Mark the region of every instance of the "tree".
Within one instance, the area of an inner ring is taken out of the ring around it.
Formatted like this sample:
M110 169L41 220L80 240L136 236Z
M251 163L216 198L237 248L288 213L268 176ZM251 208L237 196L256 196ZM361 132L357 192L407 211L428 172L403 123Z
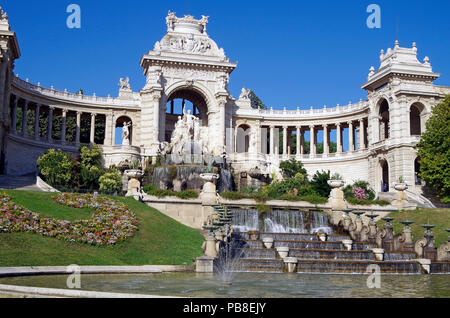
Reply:
M448 200L450 196L450 107L450 95L447 95L444 100L433 108L432 114L426 125L426 131L422 134L421 139L418 145L418 154L420 158L420 165L421 169L420 174L421 179L425 181L430 188L435 191L437 195L442 196L444 200Z
M329 186L328 182L331 178L331 172L328 170L327 172L323 171L321 172L317 171L315 175L313 177L311 181L312 188L313 188L316 193L323 197L329 197L332 189L331 186Z
M255 93L253 90L251 90L249 96L249 100L250 98L252 108L259 109L267 110L267 107L262 101Z
M100 176L104 173L101 162L102 158L102 149L95 144L91 148L84 146L80 149L81 173L81 179L85 188L90 189L90 190L99 188L99 180Z
M78 184L78 180L76 171L77 167L76 160L69 155L70 154L65 153L60 150L50 149L44 155L39 158L37 162L40 174L46 182L55 187L66 187L64 188L76 187Z
M294 159L289 160L291 161L285 161L280 164L280 168L282 172L284 178L293 178L298 174L305 176L307 175L307 171L303 167L303 163Z

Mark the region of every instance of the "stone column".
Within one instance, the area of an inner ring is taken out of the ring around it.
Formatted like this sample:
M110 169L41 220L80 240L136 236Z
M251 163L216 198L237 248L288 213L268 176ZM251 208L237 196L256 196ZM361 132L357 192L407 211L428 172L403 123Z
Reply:
M328 131L328 127L325 123L323 126L324 142L324 155L327 156L328 156L330 152L329 149L329 144L328 140L329 138Z
M220 121L219 125L218 148L218 152L220 149L220 153L215 154L218 156L222 155L222 153L225 149L225 142L226 137L225 139L226 132L225 134L226 128L226 105L227 101L226 98L221 97L218 101L219 111L219 121ZM257 152L257 149L254 150Z
M53 125L53 113L55 109L55 107L49 107L48 120L48 126L47 139L49 143L51 143L53 139L52 137Z
M287 152L288 156L292 155L292 130L291 132L288 128L287 133L287 144L288 144L287 148Z
M34 135L36 140L39 140L40 136L39 135L39 128L40 110L40 104L36 104L35 113L35 120Z
M280 129L278 128L275 129L274 142L275 146L274 147L274 152L275 156L279 157L279 137Z
M141 91L142 104L141 117L141 144L146 148L145 152L147 156L156 156L160 146L159 134L160 128L160 101L162 94L162 88L158 87L159 88L149 88L151 89ZM114 134L115 128L115 123L112 128ZM115 144L115 139L113 139L111 144Z
M365 132L365 126L364 119L361 119L360 122L360 150L362 150L366 148L365 145L365 141L366 137Z
M75 142L77 146L78 145L80 144L81 121L81 118L82 112L77 111L76 124L76 138Z
M11 120L11 130L14 135L17 131L17 107L18 99L17 96L14 100L13 104Z
M283 126L283 157L286 158L288 153L287 152L287 126Z
M297 145L296 150L296 154L298 158L300 158L302 153L301 152L301 127L299 126L297 126L297 130L296 141Z
M270 155L274 155L275 154L274 139L275 132L275 128L274 126L270 126Z
M349 127L349 152L351 152L355 151L354 139L353 122L349 121L348 123Z
M92 114L91 115L91 121L90 138L90 143L92 146L95 142L95 130L96 116L98 116L94 113Z
M67 109L63 109L62 112L62 117L61 134L61 143L63 143L63 145L66 141L66 131L67 113Z
M112 117L114 117L110 114L107 114L105 117L105 136L104 145L107 146L113 146L112 135Z
M22 135L25 136L26 136L27 132L27 126L28 104L29 102L25 100L23 108L22 121Z
M111 145L114 146L116 145L116 117L114 114L111 118L112 135L112 141Z
M314 158L316 154L315 143L315 132L314 125L310 125L310 158Z
M337 152L338 154L342 153L342 134L341 125L339 122L337 125L336 123L337 131Z

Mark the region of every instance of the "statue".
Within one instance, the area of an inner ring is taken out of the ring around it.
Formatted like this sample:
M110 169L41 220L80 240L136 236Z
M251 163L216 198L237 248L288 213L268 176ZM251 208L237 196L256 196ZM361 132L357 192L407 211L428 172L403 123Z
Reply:
M166 21L168 28L169 31L173 31L174 29L174 23L175 23L177 18L176 17L176 13L169 10L168 15L166 19Z
M161 154L166 155L170 154L175 155L183 155L192 151L198 151L206 153L207 149L205 146L204 141L206 140L204 135L205 131L201 125L200 119L193 115L192 115L190 110L184 111L183 116L179 116L172 134L170 143L165 143L161 144ZM192 153L196 155L200 153Z
M202 15L202 19L200 21L200 25L204 26L203 27L203 31L206 35L207 28L207 25L209 21L209 16L206 16Z
M244 88L242 88L240 98L239 96L239 100L248 100L249 98L249 96L251 91Z
M130 144L130 135L129 126L130 128L132 124L133 123L129 122L130 123L124 122L123 126L122 141L122 145L125 146L129 146Z
M120 78L120 81L119 86L121 90L129 90L127 91L131 90L131 87L129 83L129 78L128 76L125 80L122 78Z

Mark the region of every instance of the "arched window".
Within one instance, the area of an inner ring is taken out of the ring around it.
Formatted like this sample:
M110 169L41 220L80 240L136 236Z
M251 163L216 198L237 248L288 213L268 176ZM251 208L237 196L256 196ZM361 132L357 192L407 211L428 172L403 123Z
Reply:
M384 192L389 192L389 166L387 161L386 160L382 160L380 161L381 177L381 191Z
M390 136L390 112L389 105L388 101L384 99L381 103L380 106L379 114L380 122L380 141L388 139Z
M121 116L116 122L115 133L115 144L117 145L128 146L132 145L133 138L133 125L132 121L129 117L125 116Z
M236 137L236 147L237 153L247 153L249 152L250 142L250 128L249 126L244 124L245 125L241 125L237 128Z
M411 106L410 111L410 132L411 136L420 136L422 132L422 122L421 118L423 110L424 110L424 106L418 103L416 103Z

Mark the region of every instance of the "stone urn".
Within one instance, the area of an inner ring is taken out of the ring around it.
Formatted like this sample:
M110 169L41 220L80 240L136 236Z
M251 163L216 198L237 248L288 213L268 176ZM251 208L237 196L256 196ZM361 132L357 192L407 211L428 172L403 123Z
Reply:
M394 183L394 188L395 190L403 192L404 191L408 189L408 187L407 183Z
M131 170L127 170L123 173L128 177L128 191L126 195L127 196L132 196L137 197L135 196L140 196L141 192L141 184L140 180L144 173L140 170L135 169Z
M343 180L329 180L328 183L332 189L329 198L329 203L333 209L333 210L337 211L341 211L346 208L346 203L344 197L344 193L342 189L345 183Z
M262 241L264 245L267 249L272 249L274 244L274 239L271 237L264 237L262 240Z
M203 189L200 195L201 198L204 205L212 204L216 204L217 202L216 184L217 180L221 177L217 174L209 173L205 173L200 175L200 177L205 183L203 187Z
M281 259L284 259L288 257L290 249L289 247L280 247L276 248L276 249Z
M345 183L343 180L330 180L329 179L328 184L332 189L338 189L343 187Z
M406 183L402 182L403 183L395 183L393 184L394 188L397 192L395 195L395 199L394 200L391 204L396 207L400 209L400 208L404 208L407 204L407 194L404 192L408 189L408 185Z

